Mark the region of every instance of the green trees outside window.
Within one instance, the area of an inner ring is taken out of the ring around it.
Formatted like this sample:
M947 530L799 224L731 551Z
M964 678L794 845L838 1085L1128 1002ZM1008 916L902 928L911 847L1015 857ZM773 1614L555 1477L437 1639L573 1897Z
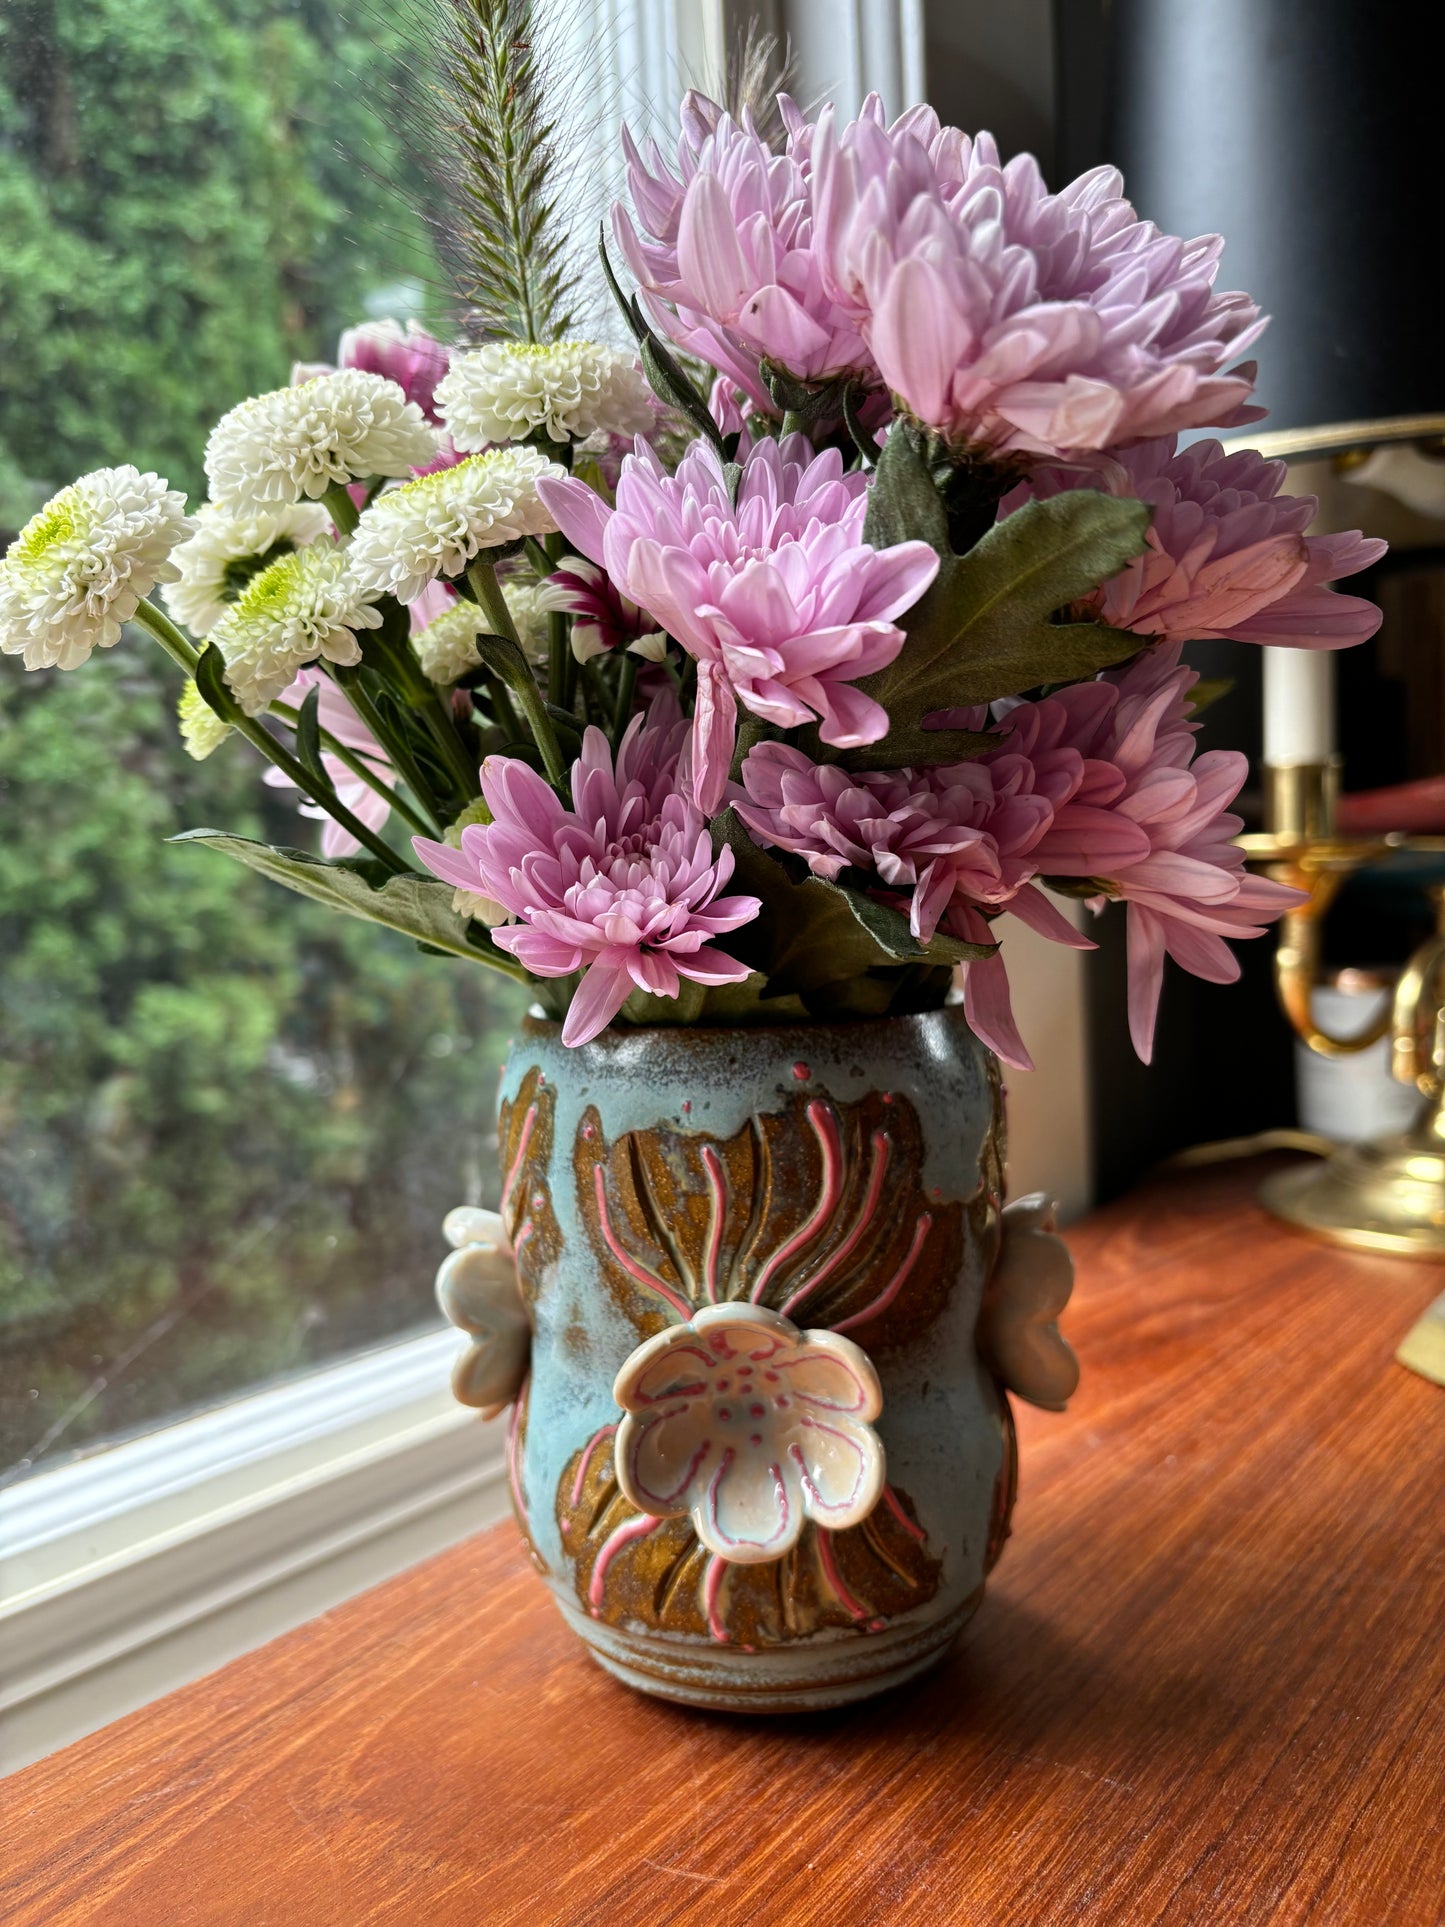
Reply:
M166 846L170 832L213 822L308 849L316 836L286 793L262 789L260 759L234 740L202 766L187 760L154 692L171 674L150 644L133 634L83 678L32 676L0 660L0 1476L428 1321L440 1215L458 1201L493 1201L496 1179L491 1113L499 1054L522 1001L508 987L361 924L347 925L200 850ZM375 312L443 322L440 275L384 102L426 98L416 27L392 7L275 0L11 0L0 21L0 523L9 533L71 474L131 459L199 496L201 451L209 424L242 395L285 382L293 359L328 359L342 327Z

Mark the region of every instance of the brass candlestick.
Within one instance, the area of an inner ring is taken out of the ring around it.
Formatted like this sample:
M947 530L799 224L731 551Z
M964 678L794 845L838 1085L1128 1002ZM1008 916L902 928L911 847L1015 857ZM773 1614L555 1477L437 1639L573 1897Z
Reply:
M1274 1214L1305 1230L1343 1245L1415 1257L1445 1259L1445 886L1433 886L1437 931L1418 948L1403 971L1390 1006L1357 1037L1338 1038L1317 1023L1313 1010L1323 919L1344 881L1359 868L1398 849L1445 851L1445 839L1394 834L1373 838L1340 838L1333 831L1333 808L1338 789L1338 758L1329 763L1266 767L1266 832L1239 838L1248 857L1274 879L1306 892L1306 902L1280 922L1275 967L1278 998L1295 1031L1311 1050L1329 1058L1353 1055L1391 1035L1393 1076L1418 1088L1426 1102L1412 1129L1363 1144L1344 1146L1320 1164L1289 1168L1270 1177L1261 1189L1261 1199Z

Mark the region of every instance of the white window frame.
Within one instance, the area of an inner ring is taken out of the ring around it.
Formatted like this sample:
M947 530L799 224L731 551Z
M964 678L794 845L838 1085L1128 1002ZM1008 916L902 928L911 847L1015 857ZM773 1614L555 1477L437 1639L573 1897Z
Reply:
M443 1328L260 1390L0 1490L0 1771L7 1772L81 1736L499 1519L506 1509L505 1421L486 1424L452 1398L448 1381L461 1336Z

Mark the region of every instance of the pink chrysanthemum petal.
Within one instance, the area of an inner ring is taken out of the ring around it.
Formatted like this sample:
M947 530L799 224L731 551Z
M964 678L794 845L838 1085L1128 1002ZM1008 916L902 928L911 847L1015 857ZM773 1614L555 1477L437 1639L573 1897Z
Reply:
M1226 454L1218 441L1201 440L1180 451L1171 435L1064 467L1039 467L1001 505L1006 516L1028 499L1085 487L1146 502L1153 512L1146 553L1101 587L1092 600L1101 619L1116 627L1172 642L1224 638L1307 648L1343 648L1365 640L1379 627L1381 611L1364 599L1338 594L1326 585L1378 562L1387 545L1354 531L1314 536L1305 533L1317 513L1317 499L1280 493L1286 466L1247 449Z
M494 821L463 830L460 851L417 837L413 845L423 865L446 881L493 900L517 920L494 931L494 941L539 977L585 973L569 1007L562 1038L569 1045L586 1043L611 1022L634 989L675 997L681 977L709 985L744 980L748 967L715 948L711 941L753 920L761 906L756 897L719 895L733 874L731 851L714 852L683 763L688 726L678 718L675 702L655 704L649 718L634 717L613 757L602 731L588 728L572 772L572 809L568 809L537 773L515 759L490 757L482 770L482 790Z

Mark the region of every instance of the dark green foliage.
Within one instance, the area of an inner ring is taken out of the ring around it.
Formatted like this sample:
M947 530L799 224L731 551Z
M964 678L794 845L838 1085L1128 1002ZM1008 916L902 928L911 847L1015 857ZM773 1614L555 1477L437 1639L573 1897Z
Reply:
M526 999L488 971L418 954L412 941L322 909L166 836L207 816L283 842L305 831L290 796L261 788L259 758L235 738L199 767L177 750L168 713L178 676L130 631L115 652L71 676L30 676L0 662L0 1025L0 1467L31 1449L97 1378L113 1382L59 1434L58 1450L428 1320L441 1214L460 1200L495 1201L493 1103L504 1037Z
M418 951L412 940L336 915L167 836L206 821L286 845L314 838L290 794L263 789L259 757L234 737L201 767L183 756L171 716L180 678L136 630L76 675L27 674L0 660L0 1471L38 1447L54 1455L430 1320L441 1214L462 1199L496 1200L493 1099L503 1041L525 997L491 972ZM389 180L411 185L395 137L367 101L423 87L410 8L302 0L7 0L0 20L0 529L15 527L54 488L94 465L133 460L197 494L208 426L243 395L285 382L293 358L330 358L341 330L375 306L412 311L399 282L436 289L441 280L426 232Z
M1044 684L1082 679L1137 653L1140 639L1093 621L1060 621L1059 614L1143 551L1150 513L1145 505L1084 489L1030 502L982 535L962 556L953 551L944 503L914 438L895 432L885 446L870 496L865 535L876 547L911 539L926 539L941 555L940 573L926 595L899 620L908 637L896 661L858 684L887 709L895 733L912 749L923 717L938 710L984 703ZM869 745L854 766L894 767ZM884 738L885 757L894 746Z
M131 460L196 495L202 489L201 454L209 426L239 398L285 382L293 359L330 359L341 328L363 317L366 299L400 283L437 292L441 277L425 226L407 208L426 188L374 103L404 86L418 90L416 23L366 0L336 7L290 0L6 0L0 19L0 526L14 529L51 491L97 463Z

